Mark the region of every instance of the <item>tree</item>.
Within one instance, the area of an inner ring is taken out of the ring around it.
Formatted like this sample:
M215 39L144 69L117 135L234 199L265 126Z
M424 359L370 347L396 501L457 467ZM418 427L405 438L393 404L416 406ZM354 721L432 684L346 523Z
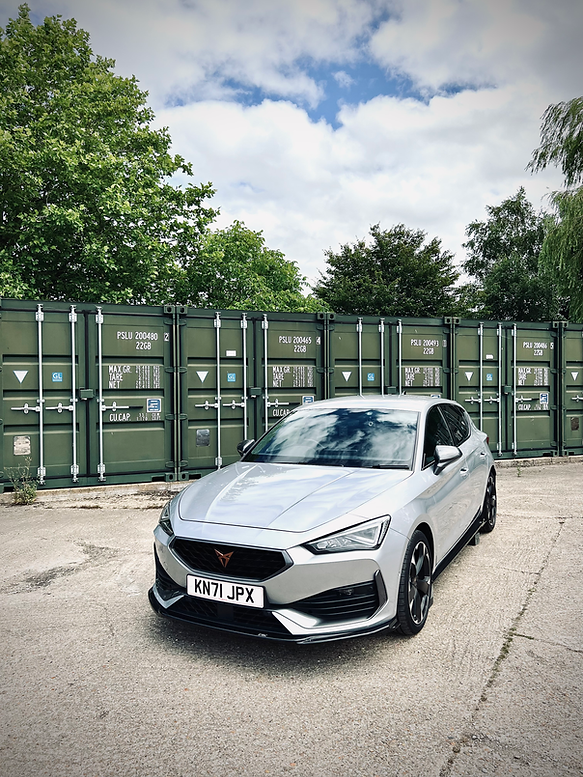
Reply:
M337 313L390 316L440 316L451 312L455 304L453 285L459 276L452 264L453 254L443 250L437 237L425 244L426 235L423 231L410 229L401 224L382 231L378 223L370 228L371 241L359 240L353 245L344 244L337 253L330 249L325 252L327 267L314 288L315 296Z
M564 176L565 190L552 193L550 198L555 210L555 218L548 231L541 254L541 264L549 274L553 274L562 294L570 298L569 316L572 320L583 322L583 186L577 186L583 182L583 96L568 101L549 106L543 115L541 130L541 146L534 151L528 167L532 172L537 172L552 164L560 167Z
M296 264L287 260L281 252L266 247L262 232L249 230L243 223L236 221L226 229L209 232L204 236L199 254L186 263L184 276L176 292L183 303L200 307L213 307L225 309L277 310L295 312L311 312L322 308L313 298L303 296L302 289L307 285Z
M462 266L464 271L475 280L460 289L460 298L465 302L466 310L460 312L465 315L503 320L536 321L554 319L559 316L563 302L559 295L555 281L545 268L539 266L539 257L548 227L548 215L537 214L526 196L525 191L521 186L516 195L503 201L499 206L487 206L488 217L486 221L474 221L466 228L467 242L463 244L468 256Z
M210 184L178 188L169 183L172 176L180 172L192 177L192 168L182 157L168 153L171 141L167 129L155 130L150 126L154 116L135 80L113 75L114 61L93 55L86 32L77 28L75 20L62 20L60 16L47 18L36 28L30 21L28 5L21 5L18 16L0 34L0 296L94 301L159 303L172 302L184 262L198 252L202 235L216 213L203 203L214 193Z

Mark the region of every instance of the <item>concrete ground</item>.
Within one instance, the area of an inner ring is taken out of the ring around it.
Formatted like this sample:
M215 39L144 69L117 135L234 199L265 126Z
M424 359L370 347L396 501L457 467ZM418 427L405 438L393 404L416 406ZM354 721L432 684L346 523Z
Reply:
M467 777L480 774L525 777L583 776L583 463L550 461L499 467L499 515L496 530L462 552L435 584L435 601L425 629L414 639L384 634L322 645L298 646L245 639L162 620L151 611L146 596L153 577L152 535L165 494L113 489L98 492L43 494L33 507L13 507L5 494L0 507L1 544L0 597L1 626L0 771L1 777L230 777L239 775Z

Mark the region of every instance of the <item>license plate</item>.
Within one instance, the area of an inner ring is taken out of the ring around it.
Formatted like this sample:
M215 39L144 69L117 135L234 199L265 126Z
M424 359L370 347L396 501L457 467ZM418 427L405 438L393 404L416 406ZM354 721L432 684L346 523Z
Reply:
M232 604L236 604L250 607L263 608L264 604L264 587L240 584L188 575L187 580L187 593L192 596Z

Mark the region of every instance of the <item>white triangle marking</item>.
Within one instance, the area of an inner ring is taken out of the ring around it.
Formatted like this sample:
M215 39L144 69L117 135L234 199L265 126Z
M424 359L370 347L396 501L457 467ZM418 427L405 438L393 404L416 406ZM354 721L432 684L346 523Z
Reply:
M468 381L470 381L473 375L473 372L465 372L465 375Z
M352 373L350 372L352 371L348 371L346 372L342 372L342 375L347 383L350 378Z
M23 371L17 370L13 370L13 371L19 382L21 385L28 372L28 370L21 370Z
M577 371L573 371L575 372L571 372L572 377L574 381L577 380L579 372Z
M208 371L197 371L197 374L200 379L203 384L208 374Z

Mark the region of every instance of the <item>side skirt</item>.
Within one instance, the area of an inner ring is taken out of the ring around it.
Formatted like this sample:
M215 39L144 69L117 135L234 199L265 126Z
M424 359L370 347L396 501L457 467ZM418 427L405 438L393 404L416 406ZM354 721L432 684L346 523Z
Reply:
M482 516L482 510L480 509L474 518L466 531L459 540L435 568L433 576L433 580L437 579L437 578L449 564L472 539L480 529L483 523Z

